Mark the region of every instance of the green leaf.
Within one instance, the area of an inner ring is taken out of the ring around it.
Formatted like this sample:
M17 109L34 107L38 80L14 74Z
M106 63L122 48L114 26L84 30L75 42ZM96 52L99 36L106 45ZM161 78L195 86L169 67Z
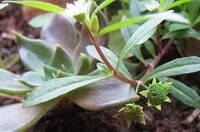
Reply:
M5 69L5 66L3 61L0 55L0 68Z
M99 70L103 73L108 75L112 74L112 72L105 64L101 63L97 63L97 65L96 65L98 70Z
M137 45L141 44L148 40L153 34L155 30L155 27L163 21L163 19L157 19L153 18L155 19L151 19L146 22L135 31L123 49L120 55L119 59L117 63L117 68L123 59L134 46Z
M142 17L138 18L134 18L123 21L109 26L104 28L105 29L103 29L98 33L98 37L99 37L109 32L115 31L116 30L122 27L123 27L133 24L141 22L148 20L148 18Z
M105 56L113 67L116 68L116 64L118 60L118 57L110 50L106 48L101 46L102 47L100 47ZM94 46L91 45L86 47L88 53L93 57L101 62L103 62L103 61L96 50ZM132 78L130 74L127 69L123 63L121 63L119 68L119 72L123 74L125 76L131 79Z
M141 15L140 10L140 6L141 2L140 1L132 0L131 0L130 5L130 10L131 14L133 17L137 17Z
M200 7L200 1L193 1L195 2L191 2L187 4L188 12L188 16L191 22L194 22L197 17L199 17L200 9L199 11Z
M145 47L150 54L155 58L156 57L155 48L152 42L150 41L146 41L144 44Z
M180 5L186 3L193 1L198 1L196 0L180 0L175 2L174 2L166 7L165 10L168 10L175 7Z
M61 45L57 45L56 48L56 50L51 60L50 66L54 67L61 70L62 71L66 72L66 71L70 73L74 73L74 68L70 57L66 51L59 46Z
M60 12L64 12L66 10L58 6L48 3L41 2L35 1L3 1L3 3L11 3L24 5L35 8L40 9L45 11L54 12L58 12L56 13Z
M190 26L185 24L175 23L174 23L169 26L169 30L170 32L179 30L186 29L190 28Z
M60 78L60 75L62 75L62 77L72 76L72 74L67 73L60 70L56 68L43 64L44 74L46 79L48 80L58 78Z
M89 73L90 67L90 62L89 57L84 54L81 54L76 65L76 75L85 75Z
M147 81L155 77L156 78L160 77L173 76L184 74L196 72L200 71L200 57L186 57L182 58L179 58L166 63L160 66L155 69L154 70L154 71L147 76L145 80Z
M166 33L162 38L162 39L177 38L187 38L195 36L197 33L194 29L190 28L186 29L183 29L170 32Z
M93 83L98 81L110 77L108 76L72 76L68 77L62 78L50 80L48 81L44 84L38 87L34 90L31 93L28 97L23 106L25 107L29 107L35 105L46 102L61 96L65 95L70 92L74 90Z
M187 105L195 108L200 109L200 98L198 94L193 90L181 82L173 79L167 78L163 79L159 79L162 80L164 82L172 82L172 86L170 88L170 93L177 99L183 103Z
M57 102L58 101L53 101L51 102L50 102L32 107L28 108L22 108L23 103L18 103L6 106L0 107L0 131L3 132L21 132L26 130L34 125L39 119L43 117L43 115L53 107L54 107Z
M40 28L44 26L46 24L52 19L55 14L53 13L48 13L40 15L39 15L31 19L28 23L28 24L34 28Z
M29 88L14 80L15 79L20 78L20 76L14 74L6 70L2 69L0 69L0 93L11 94L17 94L24 95L32 89L29 89Z
M98 6L93 12L91 16L93 17L95 15L102 9L104 8L113 2L117 0L107 0L105 1Z
M100 81L96 82L92 84L79 89L73 91L69 93L66 97L81 107L88 110L97 111L103 110L119 106L130 102L134 102L138 100L139 98L139 96L135 94L135 93L134 89L130 87L130 85L119 80L115 78L107 78L109 79L104 79Z
M29 71L31 72L25 72L27 73L23 74L22 78L16 79L18 81L25 85L33 87L39 86L43 84L46 80L44 77L39 74L35 72Z
M148 65L148 64L144 58L141 52L141 45L137 45L133 47L133 53L137 58L138 59L146 66Z
M26 67L27 69L35 71L42 75L43 73L42 63L47 64L49 64L53 54L53 52L52 48L47 45L44 41L36 39L37 40L33 39L26 38L26 37L16 33L15 34L17 41L19 49L19 53L22 61Z
M190 24L190 21L184 17L179 13L174 13L174 11L172 10L163 12L159 13L156 13L143 16L149 18L154 18L163 19L169 21L183 23Z
M0 4L0 10L8 6L8 4Z

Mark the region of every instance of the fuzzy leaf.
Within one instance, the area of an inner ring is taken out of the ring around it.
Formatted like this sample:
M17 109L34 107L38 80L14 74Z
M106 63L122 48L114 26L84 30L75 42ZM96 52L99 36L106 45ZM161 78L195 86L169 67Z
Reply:
M44 41L40 40L31 39L27 38L26 37L19 34L15 33L19 49L19 53L22 61L26 67L27 69L35 71L39 73L39 74L43 74L43 72L42 63L47 64L49 64L52 56L53 55L53 51L52 48L47 45Z
M55 48L57 44L60 44L62 48L64 48L69 54L73 54L73 52L76 46L76 41L77 39L75 34L75 30L73 25L69 20L58 14L56 14L51 20L51 21L42 28L41 33L41 38L44 40L53 47Z
M47 11L54 12L63 12L66 10L58 6L48 3L41 2L35 1L3 1L3 3L11 3L24 5L35 8Z
M174 76L184 74L196 72L200 71L200 57L186 57L182 58L179 58L166 63L158 67L151 73L147 76L145 80L147 81L155 77L157 78L159 77Z
M42 85L45 81L46 81L44 77L39 74L35 72L29 71L31 72L25 72L27 73L23 74L23 77L18 79L15 79L25 85L34 87Z
M143 43L149 39L153 34L152 30L153 30L155 31L155 27L163 21L163 19L150 19L141 26L134 32L129 40L123 49L121 53L118 61L117 66L117 68L123 59L132 48L136 45L138 45Z
M106 57L113 67L116 68L116 64L118 60L118 57L110 50L106 48L101 46L102 47L100 47ZM96 47L89 45L91 46L87 46L87 52L93 57L101 62L103 62L101 58L97 52L95 48ZM131 78L131 76L128 71L124 64L122 63L121 63L119 68L119 72L123 74L125 76L129 78Z
M14 80L15 79L20 78L20 76L14 74L6 70L2 69L0 69L0 93L11 94L19 94L23 95L30 91L32 89L29 89L29 88Z
M84 86L83 88L75 90L71 92L67 95L67 98L75 103L81 107L85 109L94 111L98 111L102 110L119 106L130 102L134 102L138 100L139 98L139 96L135 94L135 93L134 89L131 88L129 84L123 82L115 78L108 78L110 79L105 79L94 83L88 86Z
M6 106L0 107L0 131L3 132L9 132L24 131L33 126L46 112L54 106L55 106L56 102L57 101L53 101L48 103L43 104L28 108L22 108L22 103L13 104Z
M195 108L200 109L200 96L193 90L181 82L173 79L168 78L166 79L159 79L165 82L172 82L172 86L170 88L170 93L177 99L183 103L189 106L191 106Z
M84 86L95 82L106 78L109 76L69 76L71 77L67 77L56 79L50 80L48 81L44 84L38 87L34 90L31 93L28 97L24 104L24 107L29 107L38 104L46 102L61 96L65 95L70 92L76 89L80 88Z

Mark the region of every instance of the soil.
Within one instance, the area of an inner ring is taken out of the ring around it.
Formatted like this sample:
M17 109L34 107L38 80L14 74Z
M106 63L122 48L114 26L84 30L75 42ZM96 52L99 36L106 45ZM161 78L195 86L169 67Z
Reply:
M164 103L162 106L162 111L147 107L144 97L139 102L144 108L147 120L147 125L137 124L139 123L134 124L134 122L130 128L126 128L126 123L120 120L114 119L113 116L120 108L116 108L99 112L93 112L84 110L73 104L71 106L72 110L69 111L67 107L63 104L59 105L59 109L55 109L47 113L35 126L28 130L28 132L92 132L94 131L99 132L154 132L200 132L200 118L196 118L192 123L188 124L183 122L193 111L194 109L183 104L172 97L169 97L172 99L172 103ZM14 30L22 34L31 38L38 38L40 30L38 29L34 29L28 26L27 21L24 20L22 14L21 6L16 5L12 5L0 11L0 54L4 61L12 55L16 55L17 51L17 46L13 35L12 30ZM198 78L196 73L189 76L181 76L179 79L183 81L190 86L193 84L199 86L199 80L193 78ZM177 51L175 45L166 56L162 59L161 64L172 59L180 56ZM20 74L27 70L22 66L20 61L19 61L7 69L13 72ZM15 101L4 98L0 98L0 106L8 105L9 104L17 102ZM62 112L59 111L62 110Z

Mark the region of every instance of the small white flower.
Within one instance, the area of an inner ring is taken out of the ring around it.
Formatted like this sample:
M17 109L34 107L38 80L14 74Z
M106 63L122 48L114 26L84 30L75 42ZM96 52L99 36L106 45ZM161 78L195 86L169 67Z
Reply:
M159 7L161 5L157 2L159 1L151 0L149 3L145 4L145 7L148 9L146 10L153 11Z
M75 3L73 4L66 4L66 9L63 13L63 15L70 16L68 17L73 17L80 14L85 14L83 13L87 14L89 9L90 9L90 3L89 2L85 2L85 0L78 0L73 2Z

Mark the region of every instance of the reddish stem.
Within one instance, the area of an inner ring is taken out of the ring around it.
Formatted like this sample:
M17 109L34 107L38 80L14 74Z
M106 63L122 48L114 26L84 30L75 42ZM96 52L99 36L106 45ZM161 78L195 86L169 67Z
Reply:
M91 33L90 35L92 44L94 45L99 55L107 67L112 71L113 71L113 73L114 77L115 77L120 80L129 84L134 85L132 86L137 86L138 82L133 80L128 79L124 77L121 75L120 74L117 70L113 68L113 67L107 59L103 53L98 43L98 39L96 39Z
M161 50L158 54L156 58L152 64L149 64L149 66L146 73L145 74L142 78L141 81L144 81L145 77L150 74L153 70L158 64L162 57L165 55L172 45L174 40L174 38L171 38L164 48L164 49Z

